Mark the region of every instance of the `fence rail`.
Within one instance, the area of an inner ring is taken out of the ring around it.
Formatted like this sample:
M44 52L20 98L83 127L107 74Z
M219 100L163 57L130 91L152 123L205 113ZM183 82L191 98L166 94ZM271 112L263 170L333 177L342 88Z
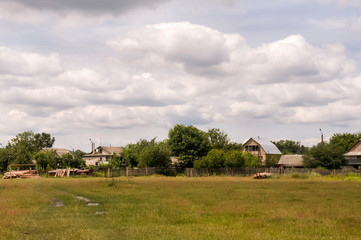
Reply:
M156 174L160 174L162 173L162 169L156 168L115 168L117 169L105 168L107 169L103 169L105 178L106 177L111 177L130 176L146 176Z
M315 172L323 176L325 175L340 174L348 174L352 172L357 174L361 174L361 170L350 167L345 167L341 169L321 169L299 168L257 168L244 167L240 168L186 168L184 173L188 177L213 176L213 175L234 176L251 176L257 173L261 173L266 172L276 174L309 173ZM146 176L156 174L165 174L164 169L156 168L119 168L115 169L107 168L103 169L105 177L135 176ZM179 172L178 169L172 168L171 169L167 169L167 173L171 172L174 173Z
M361 174L361 170L350 167L346 167L341 169L321 169L299 168L253 168L246 167L242 168L207 168L209 169L203 168L199 169L195 168L186 168L186 177L209 176L214 175L237 176L251 176L257 173L268 172L268 173L279 174L305 173L310 173L314 172L319 174L323 176L327 175L338 174L348 174L352 172L354 173Z

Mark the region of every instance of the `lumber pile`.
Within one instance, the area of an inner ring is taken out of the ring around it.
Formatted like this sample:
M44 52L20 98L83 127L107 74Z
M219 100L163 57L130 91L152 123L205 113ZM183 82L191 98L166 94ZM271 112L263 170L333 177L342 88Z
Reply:
M90 170L84 170L73 168L68 168L66 169L58 169L49 171L48 174L49 176L60 177L68 177L76 175L89 175L91 174Z
M272 173L264 172L262 173L255 173L257 174L253 175L253 178L258 179L264 179L269 177L272 176Z
M38 175L37 170L16 170L18 171L13 171L5 172L3 179L20 178L33 178L38 177Z

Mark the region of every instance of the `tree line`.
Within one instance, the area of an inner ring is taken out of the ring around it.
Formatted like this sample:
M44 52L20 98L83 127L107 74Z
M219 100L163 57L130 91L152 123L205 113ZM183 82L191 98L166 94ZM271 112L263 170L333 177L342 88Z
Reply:
M7 171L9 164L28 164L32 163L32 160L36 160L39 169L44 171L59 168L73 167L76 168L86 165L82 157L85 153L80 150L73 151L72 153L68 153L61 156L58 156L54 150L43 151L44 148L51 148L55 142L55 138L48 133L35 133L32 131L26 131L16 135L15 138L11 139L6 146L0 149L0 172Z
M248 152L241 153L242 144L231 141L226 133L217 128L212 128L207 131L203 131L191 125L182 125L178 124L169 130L168 134L168 138L162 141L157 141L156 138L149 140L142 139L137 142L126 145L121 156L114 154L111 158L108 165L110 167L119 167L123 166L136 167L158 167L166 170L171 164L171 157L176 156L179 161L178 165L182 167L210 168L233 167L260 167L262 164L259 158L254 156ZM35 133L31 131L25 131L9 141L7 145L0 149L0 171L2 172L7 170L9 164L19 164L30 163L35 159L40 169L46 170L60 168L86 166L82 157L85 153L80 150L77 150L70 153L58 156L55 151L42 151L43 148L51 148L56 139L47 133ZM310 148L306 147L295 141L289 140L272 141L278 147L282 154L300 154L304 155L304 167L311 168L321 167L331 169L340 168L347 163L343 154L347 152L361 137L361 133L339 133L335 134L331 137L329 142L322 142ZM278 158L266 160L266 166L276 166L278 162Z

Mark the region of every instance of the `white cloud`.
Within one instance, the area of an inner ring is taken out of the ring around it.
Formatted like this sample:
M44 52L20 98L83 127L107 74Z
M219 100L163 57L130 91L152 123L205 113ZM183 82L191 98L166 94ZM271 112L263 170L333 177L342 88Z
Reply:
M19 75L40 75L44 74L49 75L57 74L63 70L61 64L58 54L51 54L47 56L43 56L35 53L26 53L15 51L11 49L4 47L0 47L0 75L6 74Z

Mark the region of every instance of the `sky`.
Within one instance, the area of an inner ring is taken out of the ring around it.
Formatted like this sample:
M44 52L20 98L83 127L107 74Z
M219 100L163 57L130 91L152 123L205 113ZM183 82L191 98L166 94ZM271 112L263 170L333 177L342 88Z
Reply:
M256 1L244 0L46 0L0 0L0 142L3 146L17 134L24 131L49 132L56 140L54 147L80 149L86 152L91 150L90 139L98 145L124 146L142 139L166 140L169 130L176 124L193 125L204 131L213 128L220 128L233 141L242 143L249 137L258 136L276 141L286 139L297 141L309 147L320 142L321 129L326 140L336 133L354 133L360 131L361 95L361 0L283 0Z

